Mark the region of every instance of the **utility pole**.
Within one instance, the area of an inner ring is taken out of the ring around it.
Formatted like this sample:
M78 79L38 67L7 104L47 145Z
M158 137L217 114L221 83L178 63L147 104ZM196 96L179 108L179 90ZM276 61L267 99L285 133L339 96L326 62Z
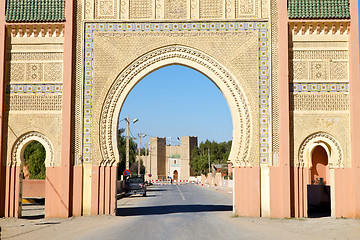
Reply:
M209 175L210 173L210 148L208 148L208 156L209 170Z
M127 116L126 120L127 124L126 131L126 165L125 169L129 169L130 168L129 165L129 157L130 159L129 154L129 117Z
M138 152L139 150L138 156L139 154L138 165L138 176L140 176L140 160L141 152L140 154L141 150L141 133L139 133L139 148Z

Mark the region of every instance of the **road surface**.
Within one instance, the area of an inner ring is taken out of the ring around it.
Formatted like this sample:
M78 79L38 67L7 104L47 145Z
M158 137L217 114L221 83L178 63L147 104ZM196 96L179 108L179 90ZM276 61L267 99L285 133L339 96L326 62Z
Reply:
M227 194L220 193L189 184L187 185L172 185L152 186L148 188L147 197L137 196L133 196L129 198L124 198L118 201L118 206L117 215L128 220L117 226L109 226L108 228L97 231L93 231L82 238L83 239L123 239L118 237L127 235L131 236L131 239L202 239L206 236L219 237L216 239L222 239L233 236L237 232L237 228L229 226L225 220L232 218L232 196Z
M0 219L0 224L2 228L1 239L31 240L48 239L98 239L102 240L113 239L150 240L205 239L248 239L275 240L284 239L298 240L342 239L360 239L360 219L336 219L332 218L304 219L282 219L260 218L234 217L232 211L232 196L222 187L203 187L189 184L187 185L172 185L152 186L148 189L147 197L137 196L128 197L118 200L118 216L102 216L80 217L65 219Z

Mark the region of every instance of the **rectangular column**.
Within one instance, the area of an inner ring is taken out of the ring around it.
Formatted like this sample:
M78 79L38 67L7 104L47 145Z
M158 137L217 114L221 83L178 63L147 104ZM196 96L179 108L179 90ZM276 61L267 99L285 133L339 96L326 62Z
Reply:
M275 214L281 217L290 217L291 214L290 209L290 119L289 110L290 112L289 103L289 81L288 58L288 27L287 4L287 0L279 0L278 8L279 16L279 40L278 44L279 48L279 127L279 156L280 160L279 169L280 178L277 184L281 189L279 192L278 201L281 201L281 215Z
M82 166L74 166L73 169L73 181L72 186L73 184L72 191L73 189L72 198L73 198L72 203L72 215L75 216L81 216L82 214L82 170Z
M359 57L359 25L358 0L350 0L351 30L349 34L349 63L350 69L349 69L350 101L350 118L351 140L351 159L352 173L353 177L351 180L354 184L354 190L353 188L355 205L354 206L354 216L360 217L360 189L357 185L360 181L360 132L359 124L360 120L360 97L359 93L360 89Z
M6 202L5 198L6 194L5 193L6 171L5 167L6 161L5 154L3 153L4 149L3 143L4 139L4 123L5 93L5 75L6 53L6 48L5 44L6 40L6 34L5 15L6 1L0 1L0 59L0 157L0 213L0 217L5 216L5 202Z
M234 175L234 204L235 210L237 215L241 216L260 217L261 213L260 190L260 167L235 167L233 175Z
M83 198L82 205L83 215L87 215L87 216L91 215L91 207L92 187L92 168L91 164L85 164L82 166L83 172Z
M45 202L45 217L48 218L54 217L58 217L60 216L61 208L64 207L64 203L62 200L60 193L60 189L61 181L58 180L61 179L61 167L47 167L46 170L45 192L46 199Z
M105 193L104 189L105 185L105 168L104 166L100 166L100 173L99 196L99 213L100 215L105 214Z
M59 206L60 210L60 215L57 217L62 217L66 218L70 216L70 189L71 157L71 143L72 141L71 136L72 126L71 128L72 114L72 79L73 57L73 7L74 1L65 1L65 15L66 23L65 21L64 40L64 51L63 58L64 56L63 67L63 89L62 116L62 130L61 153L61 199L63 203Z
M10 206L10 191L11 173L11 166L6 166L6 172L5 176L6 180L5 181L5 196L4 217L10 217L10 210L9 212Z
M100 176L100 167L98 166L93 166L92 169L92 181L91 206L91 215L98 215L99 213L99 194Z
M111 202L110 193L111 180L110 182L111 175L110 166L106 166L105 169L105 205L105 214L110 214L110 200Z
M15 210L14 212L15 206L14 207L15 201L15 180L16 182L15 170L16 166L11 166L10 169L11 173L10 178L10 196L9 213L9 217L15 217Z
M117 201L117 167L115 166L111 166L111 185L110 202L110 214L112 215L116 215Z
M18 202L23 200L20 197L20 188L22 188L23 187L19 185L21 184L20 177L20 166L16 166L14 169L15 182L14 197L14 217L18 218L21 217L21 213L20 202Z

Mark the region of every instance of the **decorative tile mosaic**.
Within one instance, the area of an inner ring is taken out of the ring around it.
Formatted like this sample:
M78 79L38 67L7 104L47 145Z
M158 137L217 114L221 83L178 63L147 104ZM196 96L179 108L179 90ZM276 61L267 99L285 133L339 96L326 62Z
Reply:
M7 87L6 92L9 93L13 94L30 93L62 93L62 84L9 84Z
M349 92L349 84L347 83L291 83L289 84L290 88L290 92L295 92L293 93L300 92Z
M92 141L92 134L91 130L92 120L92 96L93 70L93 42L94 32L165 32L169 31L174 32L180 32L184 31L191 32L212 31L216 32L227 31L258 31L259 35L259 108L260 114L259 121L260 129L259 127L260 137L259 141L260 147L260 164L267 164L269 160L269 134L270 112L269 104L270 98L269 60L269 55L268 22L185 22L163 23L110 23L98 23L85 23L84 54L84 89L83 106L84 110L83 139L83 153L84 163L92 163L92 151L91 147Z

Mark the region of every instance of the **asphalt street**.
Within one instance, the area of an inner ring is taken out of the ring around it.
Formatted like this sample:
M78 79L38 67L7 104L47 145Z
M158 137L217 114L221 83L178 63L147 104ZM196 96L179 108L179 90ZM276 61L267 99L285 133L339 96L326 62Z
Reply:
M232 197L231 190L223 187L204 187L191 184L185 185L169 185L151 186L148 190L146 197L138 196L126 197L118 200L117 217L108 215L75 217L64 219L45 219L37 217L15 218L0 219L0 226L2 230L0 239L32 240L47 239L61 240L94 239L106 240L111 239L152 240L179 239L183 240L202 239L271 240L321 240L325 239L358 240L360 235L360 219L315 218L286 219L239 217L234 217L232 211Z
M233 237L238 231L239 226L233 225L229 225L225 218L232 219L232 195L221 193L214 191L210 191L204 187L195 186L191 184L185 185L168 185L152 186L148 188L147 197L135 196L118 200L118 205L117 216L127 218L127 221L115 226L110 226L104 229L92 231L82 239L127 239L127 235L130 239L200 239L208 238L213 239L221 239Z

